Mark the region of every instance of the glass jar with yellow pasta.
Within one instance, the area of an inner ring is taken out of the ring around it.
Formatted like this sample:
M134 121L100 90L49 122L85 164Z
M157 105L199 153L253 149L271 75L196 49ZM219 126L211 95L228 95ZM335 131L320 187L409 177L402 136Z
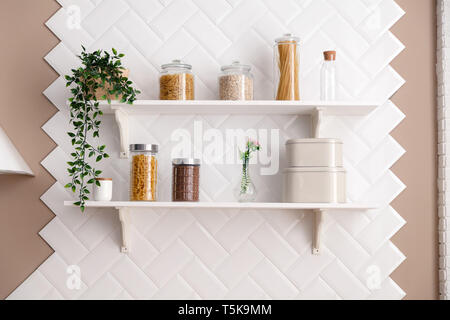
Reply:
M194 100L194 77L192 73L192 66L183 62L180 60L173 60L171 63L165 64L161 66L160 81L160 100Z
M130 180L130 201L156 201L157 197L157 161L158 145L154 144L132 144L130 147L131 169Z

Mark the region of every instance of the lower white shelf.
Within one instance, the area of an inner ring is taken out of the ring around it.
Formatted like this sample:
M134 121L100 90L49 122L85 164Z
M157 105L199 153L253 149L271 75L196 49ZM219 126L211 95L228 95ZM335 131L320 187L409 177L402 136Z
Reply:
M117 210L120 218L122 229L122 245L121 250L124 254L129 251L129 227L131 220L130 209L135 208L170 208L175 209L179 208L202 209L236 209L249 210L253 209L262 210L279 210L288 212L294 210L313 213L315 216L315 220L313 238L313 246L312 250L313 254L320 254L320 248L324 218L324 214L328 211L334 211L338 210L347 211L363 211L377 209L377 206L372 204L350 203L260 203L256 202L250 203L228 202L144 202L122 201L86 201L86 208L113 208ZM74 201L65 201L64 206L74 206Z

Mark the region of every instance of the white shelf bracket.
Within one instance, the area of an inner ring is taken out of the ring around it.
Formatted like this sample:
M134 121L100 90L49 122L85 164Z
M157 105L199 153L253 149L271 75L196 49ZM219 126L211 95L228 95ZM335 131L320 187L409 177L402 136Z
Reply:
M124 253L128 253L129 251L129 237L130 235L129 230L131 222L130 209L127 207L117 207L116 209L118 210L119 214L119 218L121 223L122 237L122 241L121 252Z
M320 255L322 237L323 223L324 225L325 210L323 209L315 209L313 210L314 214L314 227L313 240L313 244L312 253L315 255Z
M125 159L129 157L129 120L128 113L122 110L118 109L114 110L115 115L115 119L119 129L120 137L120 158Z
M318 138L320 137L320 133L321 127L323 120L324 109L322 108L316 107L313 112L311 117L312 123L311 130L312 128L312 137L314 138Z

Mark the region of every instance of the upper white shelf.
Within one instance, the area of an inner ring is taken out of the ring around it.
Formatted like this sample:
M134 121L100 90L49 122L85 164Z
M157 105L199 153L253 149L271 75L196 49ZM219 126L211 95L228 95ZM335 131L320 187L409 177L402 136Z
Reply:
M134 115L157 114L229 114L252 115L270 114L287 115L311 115L312 123L312 137L320 138L320 127L324 116L367 116L381 104L373 101L369 102L353 101L274 101L270 100L250 101L194 100L190 101L168 100L138 100L132 105L120 103L116 101L112 101L110 105L105 101L100 101L100 108L105 113L114 114L119 128L120 138L120 158L129 158L128 146L129 148L129 117Z
M375 209L378 207L372 204L352 203L265 203L253 202L249 203L229 202L151 202L129 201L86 201L86 207L101 208L174 208L190 208L199 209L203 208L210 209L250 209L271 210L275 209L286 210L368 210ZM74 201L65 201L64 206L73 206Z
M125 111L128 115L135 114L244 114L270 114L303 115L312 114L318 109L323 110L323 115L350 116L362 116L367 115L376 109L379 103L372 101L275 101L268 100L251 101L191 100L193 101L162 100L137 100L131 105L120 103L116 101L112 101L110 106L106 101L100 102L101 109L106 113L113 113L117 110Z

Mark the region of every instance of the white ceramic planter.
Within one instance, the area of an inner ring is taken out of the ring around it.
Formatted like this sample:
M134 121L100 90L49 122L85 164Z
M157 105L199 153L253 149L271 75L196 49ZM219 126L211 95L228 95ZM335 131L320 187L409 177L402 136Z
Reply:
M342 168L334 168L312 167L310 168L289 168L284 170L284 180L283 201L290 203L346 203L346 171Z
M293 139L286 142L286 150L288 165L288 167L343 167L343 145L342 141L335 139Z
M100 183L100 187L95 184L94 183L93 190L94 200L97 201L111 201L112 199L112 195L113 183L112 179L106 178L97 178L96 180Z

